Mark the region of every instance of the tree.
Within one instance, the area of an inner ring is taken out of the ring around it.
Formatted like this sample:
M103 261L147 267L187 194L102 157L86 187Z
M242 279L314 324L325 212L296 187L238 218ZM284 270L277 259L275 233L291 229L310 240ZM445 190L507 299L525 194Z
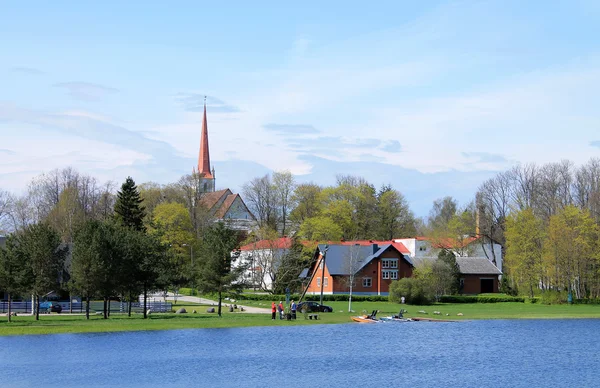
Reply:
M453 252L447 249L442 249L438 255L438 260L446 264L447 266L447 272L450 277L448 285L446 285L446 275L444 272L442 275L443 279L440 279L445 288L446 286L444 293L449 294L455 294L461 291L460 288L460 269L456 261L456 258Z
M0 190L0 233L6 232L9 228L9 220L11 213L11 207L14 199L10 193L4 190Z
M355 285L357 273L361 267L362 262L364 258L359 256L361 250L360 245L353 245L348 248L343 258L343 271L349 275L346 277L342 277L342 282L348 287L349 291L348 308L348 312L352 312L352 301L353 289Z
M8 315L7 313L8 322L11 322L11 304L13 295L25 290L25 284L27 272L27 268L23 264L22 256L15 235L10 235L6 241L6 249L0 248L0 288L6 292L8 297Z
M278 200L276 190L269 175L268 174L260 178L255 178L243 185L243 194L250 209L256 217L259 227L267 227L277 231L277 204Z
M542 277L542 252L545 233L542 222L534 214L532 208L528 208L508 217L507 222L506 238L507 252L505 261L510 270L512 276L520 289L528 288L530 297L534 297L534 288L537 288Z
M291 248L283 250L283 251L277 261L275 281L273 289L274 293L278 294L282 294L286 292L286 289L295 290L299 289L301 285L301 280L299 276L303 269L307 267L309 262L304 255L304 247L297 238L293 238Z
M343 236L343 232L340 226L335 221L328 217L324 216L320 217L319 216L305 219L300 228L299 235L307 240L318 241L340 240Z
M314 183L306 183L297 185L292 197L292 202L296 205L290 214L290 219L299 226L305 219L315 217L320 213L322 205L321 196L322 188Z
M246 269L244 265L233 265L236 259L231 253L239 249L238 234L235 230L228 229L224 223L219 222L207 230L202 243L201 252L201 262L197 282L199 289L205 292L216 292L218 295L218 315L221 316L222 298L222 294L231 290L241 291L245 285L239 280Z
M437 230L442 230L446 229L448 224L452 218L457 214L458 204L456 200L449 196L443 197L445 198L435 200L432 208L430 212L428 223L430 228Z
M395 190L389 185L382 187L377 195L377 209L376 238L382 240L390 240L394 238L400 237L415 236L416 230L414 216L410 210L407 201L401 193Z
M143 201L133 179L129 176L121 186L121 190L117 194L117 199L114 210L117 221L123 226L132 228L135 230L141 231L145 230L144 222L145 213L145 209L141 204Z
M68 249L66 246L61 245L60 237L50 226L44 223L39 223L27 227L18 237L18 245L24 262L21 264L27 266L27 273L25 277L26 288L30 290L35 299L36 320L39 320L39 307L40 297L58 289L63 276L64 264Z
M86 304L86 319L89 320L90 300L100 291L102 282L108 277L106 273L108 269L105 264L104 257L107 253L107 241L106 230L101 222L92 220L82 225L75 233L74 239L71 268L71 272L73 288L79 292Z
M172 259L170 273L175 276L168 283L178 288L183 285L186 280L190 278L192 258L192 251L189 247L193 246L195 240L192 222L188 212L184 205L174 202L163 202L155 207L150 228L150 232L158 238L163 245L167 246L172 254L168 256Z
M293 175L288 171L281 172L275 172L273 175L273 184L279 213L278 220L281 225L281 235L286 236L287 225L290 211L293 205L293 195L295 187L295 183Z

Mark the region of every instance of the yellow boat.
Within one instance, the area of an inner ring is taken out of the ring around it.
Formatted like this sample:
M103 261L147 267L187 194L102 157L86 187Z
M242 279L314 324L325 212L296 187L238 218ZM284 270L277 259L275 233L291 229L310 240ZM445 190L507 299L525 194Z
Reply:
M377 323L381 322L380 320L376 318L377 310L374 310L370 315L352 316L351 319L352 321L362 323Z

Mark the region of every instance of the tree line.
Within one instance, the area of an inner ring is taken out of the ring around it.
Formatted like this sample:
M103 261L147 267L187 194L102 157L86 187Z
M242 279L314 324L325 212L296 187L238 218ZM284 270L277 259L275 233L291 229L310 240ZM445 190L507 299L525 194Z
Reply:
M79 186L79 181L94 182L68 170L55 172L34 181L27 196L16 200L5 194L2 209L7 209L0 216L14 227L7 239L5 248L0 250L0 289L8 294L10 322L10 302L14 296L33 295L35 315L38 320L40 299L51 293L75 295L81 296L86 304L86 316L89 320L90 299L100 298L104 301L103 316L108 319L110 312L109 304L112 297L129 302L129 314L131 314L131 303L144 294L144 318L147 310L146 302L149 291L174 289L191 282L201 290L221 293L242 286L234 281L243 270L243 266L231 267L236 258L232 254L239 245L240 239L237 232L220 223L204 221L202 239L194 239L192 222L179 224L180 219L189 220L191 215L181 216L179 202L165 202L154 206L155 214L149 214L145 206L145 200L132 178L127 179L116 194L88 190L90 185ZM188 241L191 253L195 245L199 260L190 262L186 259L184 245L177 242ZM28 214L26 223L21 223L14 214ZM111 207L96 212L100 203L112 203ZM199 209L201 193L197 191L195 204ZM185 177L186 182L199 181L199 177ZM221 313L221 304L219 299L219 316Z

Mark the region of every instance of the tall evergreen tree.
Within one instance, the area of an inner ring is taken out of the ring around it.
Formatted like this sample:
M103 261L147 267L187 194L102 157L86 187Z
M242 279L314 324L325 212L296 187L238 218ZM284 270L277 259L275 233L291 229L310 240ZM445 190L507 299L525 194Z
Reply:
M0 248L0 288L6 292L8 297L8 322L11 322L11 304L14 294L18 293L24 290L24 281L27 273L27 269L22 263L22 259L15 236L11 234L6 241L6 249Z
M197 279L198 287L201 291L218 293L218 313L221 317L222 293L232 290L239 291L243 288L244 284L239 281L246 268L242 265L233 265L235 259L232 255L232 252L239 248L238 232L227 228L222 222L220 222L208 229L204 237L201 253L202 261Z
M145 215L145 207L140 204L143 202L140 193L134 181L131 177L128 177L121 187L121 189L117 194L117 200L115 206L115 216L120 224L138 231L144 231L145 229L143 222Z

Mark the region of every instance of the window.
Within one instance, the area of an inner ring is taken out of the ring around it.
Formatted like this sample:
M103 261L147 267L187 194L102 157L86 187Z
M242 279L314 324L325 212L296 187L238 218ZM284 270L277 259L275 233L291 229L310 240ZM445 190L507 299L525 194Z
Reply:
M370 278L364 278L363 281L363 287L368 288L372 287L372 279Z
M419 251L426 251L426 246L423 245L419 247Z
M328 285L328 277L324 277L324 287L327 287Z
M399 279L398 278L398 272L396 271L391 271L390 274L390 279L395 280Z
M398 268L398 263L397 259L383 259L382 262L382 268Z
M321 278L319 277L317 277L317 287L320 287L321 285Z
M319 264L319 269L323 269L323 260L321 257Z
M386 259L382 260L382 268L389 268L389 260L384 260Z
M390 277L390 272L388 271L383 271L382 274L382 279L389 279Z

